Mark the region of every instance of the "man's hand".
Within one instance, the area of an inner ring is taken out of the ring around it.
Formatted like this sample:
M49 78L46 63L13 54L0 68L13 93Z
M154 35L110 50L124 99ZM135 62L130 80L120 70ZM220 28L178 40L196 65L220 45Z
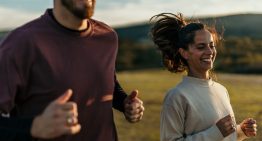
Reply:
M134 123L140 121L142 118L144 110L143 102L137 97L138 95L138 90L133 90L135 91L132 91L130 95L126 97L125 101L124 99L124 104L125 110L124 114L126 118L129 122Z
M253 118L250 118L246 119L240 123L240 126L245 135L248 137L256 136L257 132L257 127L256 120L252 119Z
M223 136L225 137L236 131L236 126L233 121L231 116L229 115L226 116L218 121L216 124L216 125L219 129Z
M77 109L77 104L73 102L68 102L73 93L71 89L68 89L64 94L49 104L41 115L37 116L33 121L33 123L31 129L31 134L33 137L45 139L49 139L61 136L61 135L70 134L75 134L79 132L81 128L80 124L78 124L78 120L77 118L78 114Z

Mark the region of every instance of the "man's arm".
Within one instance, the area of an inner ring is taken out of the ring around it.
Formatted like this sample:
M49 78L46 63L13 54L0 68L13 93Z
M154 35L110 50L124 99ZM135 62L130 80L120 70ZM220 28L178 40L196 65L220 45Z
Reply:
M32 138L30 132L30 131L32 124L33 118L23 118L5 117L5 116L3 117L4 114L1 114L0 119L0 140L6 140L4 141L13 140L16 138L19 138L19 140L24 141L25 141Z
M124 101L127 96L126 92L123 90L118 81L116 77L116 76L115 74L115 78L114 81L115 79L115 84L113 96L113 108L114 108L122 112L124 112Z
M30 141L33 137L45 139L50 139L62 136L63 135L71 135L75 134L79 132L81 128L80 124L78 122L77 115L78 115L77 111L77 107L76 103L68 101L73 93L72 90L67 90L67 91L47 106L43 113L37 116L32 118L12 117L7 117L2 112L0 119L0 140L9 141L15 140L24 141Z
M14 116L17 114L12 114L17 104L16 97L22 97L26 91L28 83L32 70L35 60L37 60L36 56L35 47L31 47L33 42L30 34L22 32L25 30L21 30L12 32L0 45L0 141L16 140L23 141L30 141L34 137L46 139L49 139L61 136L67 134L69 135L78 133L82 127L78 124L77 115L77 106L75 102L68 101L72 94L72 90L68 90L54 101L49 104L45 109L43 113L34 117L26 118L19 116ZM7 115L10 113L10 116Z
M115 86L113 96L113 107L118 110L124 113L125 117L129 122L134 123L140 121L142 118L144 110L143 102L138 97L138 90L133 90L130 95L127 95L123 89L121 87L115 76Z
M15 41L13 37L17 34L10 34L10 36L7 36L6 39L1 42L0 49L0 140L3 141L13 140L17 138L22 141L31 139L30 132L31 127L33 118L23 118L13 117L9 116L9 114L15 106L15 102L16 92L18 89L22 88L22 81L18 69L17 60L21 61L20 55L26 51L26 50L21 47L22 45L26 45L26 39L17 37ZM17 50L15 48L19 46L25 51ZM21 63L22 66L26 66L30 63ZM31 56L27 54L27 59Z

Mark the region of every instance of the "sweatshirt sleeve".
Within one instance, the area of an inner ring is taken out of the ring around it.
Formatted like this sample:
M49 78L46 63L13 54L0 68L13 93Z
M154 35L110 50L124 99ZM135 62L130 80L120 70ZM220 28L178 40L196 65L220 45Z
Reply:
M13 108L14 108L16 104L15 100L19 97L23 97L24 94L26 90L25 90L31 69L32 64L35 57L33 46L31 41L27 34L21 31L15 31L11 33L10 33L0 45L0 112L3 113L10 113Z
M169 91L165 97L161 113L160 126L160 140L163 141L220 141L224 139L223 135L222 134L218 128L215 123L213 125L212 123L204 128L204 129L192 132L189 134L185 133L185 129L186 129L185 125L194 125L196 121L193 121L194 119L193 115L189 113L192 108L190 103L189 97L184 96L186 95L179 89L177 88ZM202 124L206 124L204 123L199 123ZM188 120L186 119L190 119L190 121Z
M20 118L8 117L4 117L0 116L0 139L1 141L4 140L4 141L19 140L23 141L30 140L32 137L30 133L32 123L33 119L34 118Z
M162 110L161 117L161 128L160 133L161 141L212 141L220 141L224 138L220 131L219 130L216 125L214 125L204 130L195 133L190 135L186 135L183 133L184 127L185 118L184 117L184 112L179 109L178 108L180 106L176 105L177 106L164 105ZM176 107L178 107L177 108L173 108Z
M116 74L115 76L115 80L114 78L115 82L113 97L113 108L114 108L122 112L124 112L124 101L127 96L127 95L120 85L116 77Z
M19 33L15 33L10 35L0 44L0 141L4 140L8 141L9 138L16 138L19 136L29 136L32 122L34 118L13 117L12 112L14 111L16 104L16 100L18 96L18 93L22 93L24 91L25 81L28 75L31 57L30 51L28 47L30 43L26 39L28 38L21 38L26 35ZM9 114L11 116L5 116Z

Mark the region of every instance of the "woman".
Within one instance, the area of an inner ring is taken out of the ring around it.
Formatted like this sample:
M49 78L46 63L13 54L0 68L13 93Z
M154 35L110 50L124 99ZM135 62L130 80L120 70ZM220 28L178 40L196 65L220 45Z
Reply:
M161 141L231 141L242 140L256 135L256 121L250 118L247 119L238 125L236 125L234 115L226 88L220 84L212 80L212 76L211 72L216 56L216 46L218 43L218 35L214 27L208 27L202 23L196 22L187 23L181 14L176 15L169 13L163 13L150 18L154 23L151 32L153 41L161 52L164 66L171 72L187 72L187 76L184 76L182 81L176 87L168 92L164 100L163 108L161 114L161 125L160 129L161 137Z

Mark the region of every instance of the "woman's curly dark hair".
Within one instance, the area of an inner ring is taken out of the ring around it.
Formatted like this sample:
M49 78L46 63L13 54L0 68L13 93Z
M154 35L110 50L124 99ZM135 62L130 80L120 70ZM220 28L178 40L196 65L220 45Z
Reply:
M195 31L203 29L207 29L213 36L216 44L218 41L218 36L215 27L208 27L204 24L199 22L187 22L184 18L182 14L180 13L176 15L171 13L162 13L152 17L150 20L153 24L150 34L152 39L157 46L157 48L161 51L163 64L170 72L183 72L188 69L188 65L185 59L181 56L179 52L179 48L188 49L188 45L194 43Z

